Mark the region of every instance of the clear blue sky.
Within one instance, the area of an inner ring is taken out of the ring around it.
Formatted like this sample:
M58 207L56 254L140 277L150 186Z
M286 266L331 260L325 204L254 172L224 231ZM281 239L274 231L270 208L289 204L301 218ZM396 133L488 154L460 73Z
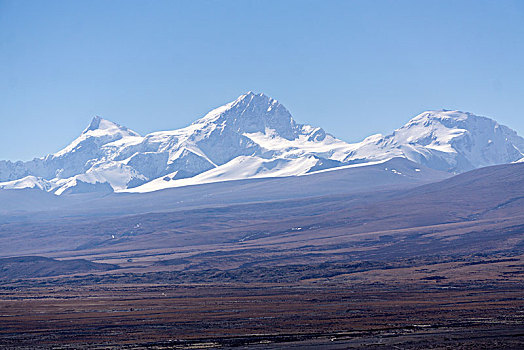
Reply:
M320 126L345 141L358 141L372 133L388 133L425 109L458 109L492 117L524 134L524 1L444 1L306 1L196 1L95 1L44 1L0 0L0 159L24 160L58 151L80 134L94 115L100 115L142 133L183 127L213 108L230 101L248 90L264 93L281 101L299 122Z

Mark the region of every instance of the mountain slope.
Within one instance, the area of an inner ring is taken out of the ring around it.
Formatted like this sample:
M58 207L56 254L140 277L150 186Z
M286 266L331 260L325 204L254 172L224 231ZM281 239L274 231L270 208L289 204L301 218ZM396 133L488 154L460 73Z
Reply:
M145 193L82 194L70 196L57 196L34 189L0 191L0 222L14 221L52 217L93 216L108 216L125 214L155 212L169 210L178 210L206 206L221 206L231 204L277 201L335 195L351 196L364 193L397 190L406 190L422 184L439 181L452 176L448 173L434 170L420 165L403 158L395 158L388 161L364 166L357 165L335 168L300 176L244 179L183 186Z
M464 112L443 110L424 112L410 120L407 124L387 136L375 135L364 140L358 150L345 160L365 160L396 156L404 157L432 168L455 173L460 173L474 169L487 166L514 162L522 158L524 151L524 139L511 129L491 119Z
M322 129L296 123L287 109L277 101L264 95L248 92L232 102L213 110L187 127L177 130L156 132L143 136L127 128L96 116L83 133L68 146L55 154L25 162L0 161L0 189L38 188L58 195L85 192L137 191L144 192L166 188L213 182L252 178L302 175L326 169L358 164L371 164L398 157L403 157L434 169L457 173L485 166L518 161L524 157L524 140L512 130L490 119L456 111L432 111L423 113L409 121L406 125L387 136L373 135L358 143L350 144L335 138Z
M156 262L159 256L150 249L158 249L162 257L168 248L185 258L183 246L196 255L207 249L224 254L231 249L261 248L270 251L282 249L282 254L259 255L257 259L247 258L235 261L242 264L259 261L282 262L285 254L291 259L319 257L317 247L325 245L327 256L335 259L346 256L351 260L357 256L371 258L381 251L386 257L449 253L448 249L484 253L486 249L493 251L503 246L523 249L524 164L513 164L482 168L441 181L413 188L399 172L416 178L415 164L405 159L393 159L385 170L385 164L331 171L305 176L274 179L243 180L236 184L229 182L191 186L143 194L114 194L90 204L84 202L46 218L15 221L0 225L0 257L34 254L60 256L59 251L71 251L76 257L97 254L104 260L118 252L126 258L146 255ZM384 176L389 184L397 186L397 191L377 191L377 187L351 189L351 183L362 184L363 180L375 185L384 181ZM309 189L311 197L299 197L301 188ZM214 264L222 259L211 254L208 261ZM310 184L328 185L325 191ZM69 197L54 197L59 201L69 201ZM93 213L93 209L106 214L102 217ZM287 191L287 195L279 197L274 194ZM210 244L221 244L210 249Z

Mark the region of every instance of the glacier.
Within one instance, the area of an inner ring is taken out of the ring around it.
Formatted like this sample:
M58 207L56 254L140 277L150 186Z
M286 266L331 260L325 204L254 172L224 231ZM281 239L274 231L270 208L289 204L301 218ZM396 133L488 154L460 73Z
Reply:
M297 123L287 109L276 100L261 93L248 92L229 103L213 110L187 127L175 130L154 132L143 136L128 128L96 116L78 138L59 152L25 162L0 161L0 189L16 189L33 188L59 195L89 192L149 192L167 188L243 179L273 177L301 176L329 170L375 164L401 157L433 169L455 174L486 166L522 161L524 157L524 139L511 129L491 119L464 112L445 110L423 112L389 135L372 135L357 143L347 143L326 132L321 128Z

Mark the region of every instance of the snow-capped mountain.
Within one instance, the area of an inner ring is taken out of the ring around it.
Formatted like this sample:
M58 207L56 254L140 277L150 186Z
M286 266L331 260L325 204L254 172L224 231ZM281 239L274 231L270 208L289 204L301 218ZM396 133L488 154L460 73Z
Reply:
M464 112L443 110L439 111L428 111L420 114L412 119L405 125L387 136L377 135L370 136L363 141L356 151L350 154L344 161L379 159L395 157L404 157L434 169L455 173L460 173L481 167L514 162L522 158L524 151L524 139L511 129L491 119Z
M396 157L403 157L435 169L457 173L484 166L518 161L524 157L524 139L508 128L490 119L456 111L436 111L424 112L390 135L373 135L359 143L349 144L326 133L323 129L296 123L287 109L277 101L265 95L248 92L232 102L213 110L187 127L171 131L156 132L143 136L127 128L96 116L83 133L68 146L59 152L27 162L0 161L0 189L37 188L57 194L100 191L104 192L119 191L147 192L164 188L238 179L303 175L328 169L374 164Z

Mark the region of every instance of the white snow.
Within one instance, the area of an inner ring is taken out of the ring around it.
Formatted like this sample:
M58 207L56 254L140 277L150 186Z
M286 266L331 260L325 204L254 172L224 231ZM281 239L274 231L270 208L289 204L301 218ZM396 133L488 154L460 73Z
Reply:
M300 176L342 168L366 166L381 163L396 157L402 157L434 169L457 173L484 166L520 161L524 161L524 140L512 130L490 119L458 111L427 111L411 119L407 124L388 135L372 135L357 143L346 143L325 132L321 128L296 123L287 109L277 101L264 95L248 92L230 103L214 109L190 125L177 130L154 132L142 137L134 131L96 116L82 134L69 145L57 153L23 163L0 161L0 189L38 188L59 195L76 189L93 190L111 188L116 191L143 192L212 182L265 177ZM402 175L400 171L392 169L393 174Z
M176 180L164 181L165 175L136 188L129 189L125 192L148 192L168 188L179 187L200 184L243 179L251 178L274 177L281 177L306 174L308 170L316 164L317 160L312 157L307 158L285 159L278 159L268 160L257 157L240 156L225 164L190 178ZM173 177L175 173L167 175L167 177Z
M520 159L524 154L524 139L519 136L512 130L488 118L458 111L427 111L413 118L404 126L396 130L392 134L382 137L378 135L365 139L354 153L346 159L388 159L396 156L403 157L435 169L458 173L485 166L507 163Z
M20 179L11 181L1 182L0 185L0 189L18 189L33 188L31 189L37 188L41 190L48 191L52 190L57 186L52 183L44 179L33 176L27 176Z

